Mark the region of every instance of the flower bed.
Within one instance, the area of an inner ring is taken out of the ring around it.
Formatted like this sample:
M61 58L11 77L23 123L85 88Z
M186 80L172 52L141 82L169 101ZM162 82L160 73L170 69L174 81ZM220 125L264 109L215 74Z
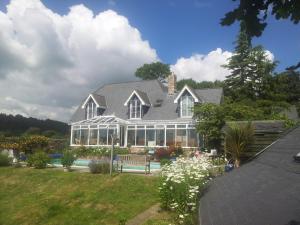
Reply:
M194 159L178 158L176 162L162 167L161 182L159 189L162 208L174 211L177 216L176 221L181 224L195 224L197 213L198 201L201 193L204 189L209 178L209 173L208 169L211 168L211 164L207 158L202 157L198 159Z

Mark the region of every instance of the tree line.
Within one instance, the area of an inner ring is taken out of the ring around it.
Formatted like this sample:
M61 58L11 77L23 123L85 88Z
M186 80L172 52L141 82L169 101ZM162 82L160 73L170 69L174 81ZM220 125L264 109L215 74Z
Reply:
M21 115L8 115L1 113L0 116L0 135L5 136L10 136L33 135L43 135L49 137L63 137L68 135L69 131L69 127L66 123L58 121L48 119L44 120L37 119L31 117L27 118Z

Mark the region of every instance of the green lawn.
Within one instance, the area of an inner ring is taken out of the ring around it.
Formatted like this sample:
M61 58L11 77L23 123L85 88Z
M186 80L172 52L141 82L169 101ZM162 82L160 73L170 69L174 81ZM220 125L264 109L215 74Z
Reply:
M25 224L31 225L38 224L53 224L57 225L98 224L104 225L109 224L118 224L121 219L129 219L142 212L154 204L158 202L158 178L149 176L126 174L115 175L112 179L107 175L96 175L88 173L70 172L65 172L53 169L46 169L42 170L27 168L0 168L0 224L6 225Z

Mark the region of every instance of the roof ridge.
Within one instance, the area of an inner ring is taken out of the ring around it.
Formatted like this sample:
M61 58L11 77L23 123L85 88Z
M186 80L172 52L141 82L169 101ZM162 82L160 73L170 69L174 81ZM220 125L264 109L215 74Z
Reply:
M101 86L92 93L95 93L99 91L99 90L107 86L116 85L122 84L137 83L153 82L157 81L160 85L162 85L160 81L156 79L151 79L153 80L146 80L130 81L121 82L111 83L105 84Z

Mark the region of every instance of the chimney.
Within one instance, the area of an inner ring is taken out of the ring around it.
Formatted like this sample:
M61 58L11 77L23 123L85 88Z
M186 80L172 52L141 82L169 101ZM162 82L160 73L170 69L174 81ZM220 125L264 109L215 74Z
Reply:
M172 72L168 77L168 94L170 95L174 95L176 90L176 75Z

